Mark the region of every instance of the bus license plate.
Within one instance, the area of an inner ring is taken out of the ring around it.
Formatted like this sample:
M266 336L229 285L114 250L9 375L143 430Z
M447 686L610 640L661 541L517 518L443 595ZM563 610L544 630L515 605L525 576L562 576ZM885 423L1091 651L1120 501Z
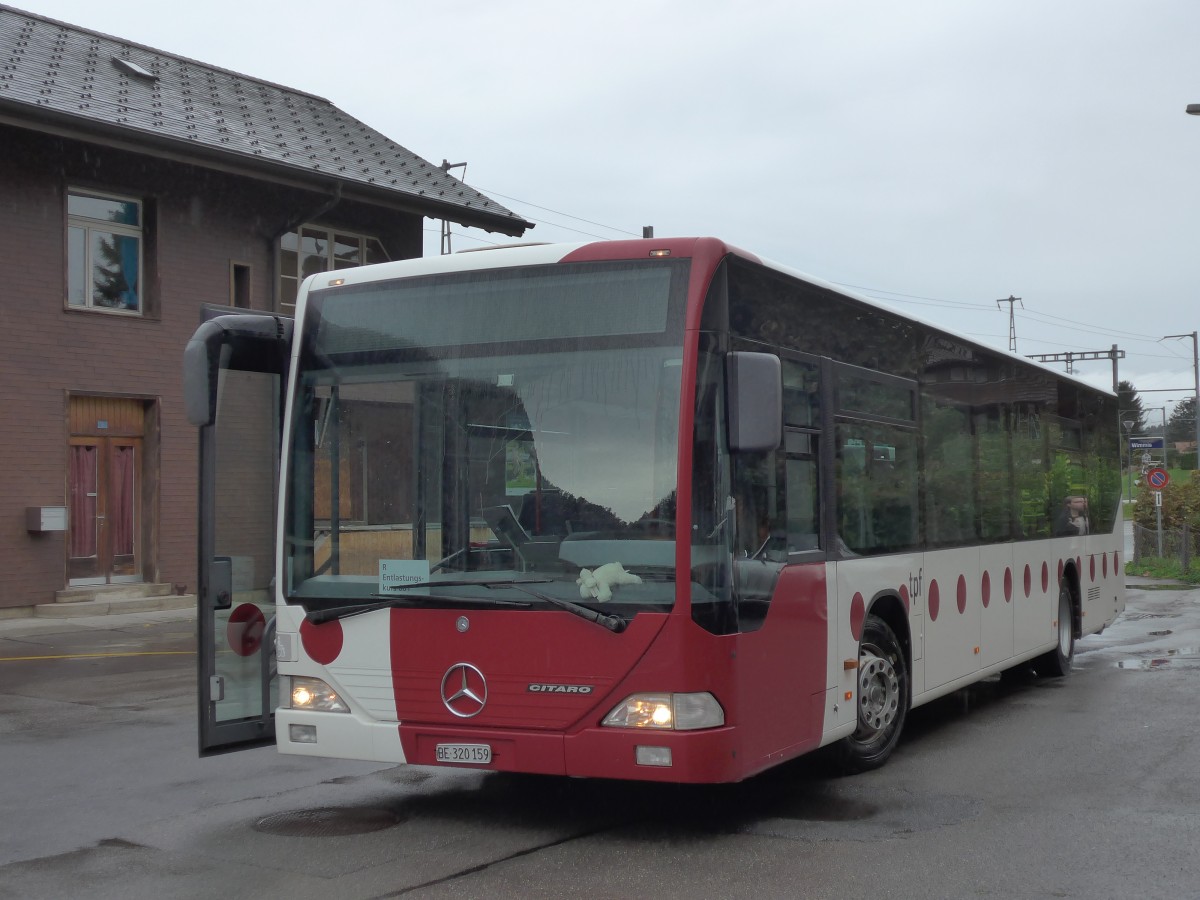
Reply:
M490 745L478 744L437 744L435 750L435 757L437 762L447 763L490 764L492 760L492 753Z

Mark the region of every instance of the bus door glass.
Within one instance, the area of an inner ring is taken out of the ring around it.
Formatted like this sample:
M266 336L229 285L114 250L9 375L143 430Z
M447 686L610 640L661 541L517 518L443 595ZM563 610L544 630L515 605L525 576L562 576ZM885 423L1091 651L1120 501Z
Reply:
M200 491L198 633L199 746L201 755L232 748L274 742L273 712L276 698L274 651L275 520L282 410L281 394L290 335L290 322L270 316L222 316L201 325L185 353L185 392L190 420L200 426Z

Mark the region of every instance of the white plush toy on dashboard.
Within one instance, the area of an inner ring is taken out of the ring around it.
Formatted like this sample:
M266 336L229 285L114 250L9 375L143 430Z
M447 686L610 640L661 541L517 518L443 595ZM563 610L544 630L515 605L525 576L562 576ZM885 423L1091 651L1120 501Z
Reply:
M594 570L582 569L576 582L580 587L580 594L583 599L594 599L600 602L606 602L612 598L612 588L621 585L643 583L640 577L625 570L620 562L612 562L602 565Z

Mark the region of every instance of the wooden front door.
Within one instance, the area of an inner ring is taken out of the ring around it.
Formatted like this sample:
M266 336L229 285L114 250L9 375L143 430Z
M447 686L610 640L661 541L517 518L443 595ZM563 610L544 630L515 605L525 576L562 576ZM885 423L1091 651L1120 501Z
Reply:
M68 579L71 584L94 584L142 581L141 561L143 537L142 508L143 450L141 401L103 398L71 398L72 434L69 441L68 472L69 507L68 512ZM82 430L119 432L115 434L78 434Z

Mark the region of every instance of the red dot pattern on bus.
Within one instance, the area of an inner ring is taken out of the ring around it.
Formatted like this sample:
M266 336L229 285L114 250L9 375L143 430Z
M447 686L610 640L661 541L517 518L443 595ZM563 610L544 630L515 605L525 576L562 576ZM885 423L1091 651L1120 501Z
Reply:
M266 624L265 614L253 603L242 603L233 610L227 622L227 640L230 647L237 656L248 657L256 653L261 646Z
M866 611L864 598L861 592L856 592L852 599L850 613L850 628L855 640L861 640ZM936 621L940 613L940 589L936 579L931 579L928 588L928 613L931 621ZM960 614L965 614L968 599L965 575L959 574L957 582L956 600ZM991 573L985 569L981 575L980 592L981 603L985 609L989 607L991 596ZM1013 572L1010 566L1004 569L1003 585L1005 602L1012 603L1013 585ZM897 592L905 607L906 612L910 611L910 592L907 584L900 584ZM1041 586L1043 594L1049 590L1049 562L1043 561L1041 568ZM1024 568L1024 590L1027 598L1032 594L1032 569L1027 564ZM1102 577L1107 580L1109 567L1108 553L1101 553L1100 560ZM1089 556L1089 580L1096 584L1096 554ZM1119 574L1119 552L1112 551L1112 568L1114 575ZM1061 559L1056 562L1060 583L1067 562ZM1072 561L1082 577L1082 557L1077 557Z
M333 662L339 655L343 647L344 637L340 621L334 620L315 626L306 619L302 623L299 631L302 644L307 655L318 664L327 665Z
M852 599L850 615L850 625L853 636L856 641L860 639L865 619L865 604L864 599L861 593L855 593Z
M861 593L856 593L851 601L850 612L850 629L857 642L862 636L866 613L866 606ZM937 585L937 578L931 578L929 585L929 622L937 622L937 617L942 611L941 589ZM991 604L991 572L985 569L979 580L979 599L985 609ZM965 575L959 575L956 597L960 613L966 613L967 603L967 583ZM1013 602L1013 570L1007 566L1004 570L1004 603ZM1062 576L1068 562L1073 563L1081 578L1084 564L1082 557L1076 557L1071 560L1058 559L1058 581L1062 582ZM1042 562L1042 594L1050 590L1050 563ZM1033 591L1033 573L1029 566L1025 565L1025 595L1027 599ZM1109 578L1109 553L1100 553L1100 576ZM910 607L910 596L907 584L901 584L897 592L904 603L905 613ZM1092 554L1088 559L1088 580L1096 584L1096 554ZM1121 556L1117 551L1112 551L1112 574L1116 575L1120 572Z

